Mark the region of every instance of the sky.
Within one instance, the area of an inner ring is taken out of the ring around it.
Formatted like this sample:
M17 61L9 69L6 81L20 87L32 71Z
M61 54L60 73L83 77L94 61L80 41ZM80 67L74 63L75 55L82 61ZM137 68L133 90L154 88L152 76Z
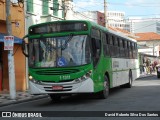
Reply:
M107 2L107 10L110 11L118 11L125 12L125 14L126 18L133 17L139 17L146 18L159 17L160 19L160 0L106 0ZM85 11L104 11L104 0L73 0L76 9L75 10L80 12Z

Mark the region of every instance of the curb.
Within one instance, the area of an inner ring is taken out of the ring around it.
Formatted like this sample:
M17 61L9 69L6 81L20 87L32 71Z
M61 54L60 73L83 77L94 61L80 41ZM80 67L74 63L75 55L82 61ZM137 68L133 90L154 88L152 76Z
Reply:
M150 74L152 75L146 75L138 77L136 80L143 78L151 77L154 76L158 76L154 74Z
M30 101L36 100L44 98L47 98L49 96L47 95L42 95L40 96L36 96L29 98L25 98L27 99L23 98L25 99L15 100L11 101L7 103L0 103L0 107L6 106L14 104L17 104Z

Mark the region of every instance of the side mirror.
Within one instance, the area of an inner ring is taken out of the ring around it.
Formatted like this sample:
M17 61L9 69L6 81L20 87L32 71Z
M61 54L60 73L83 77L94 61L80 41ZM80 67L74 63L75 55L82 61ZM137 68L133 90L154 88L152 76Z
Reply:
M27 54L28 49L27 45L28 47L28 45L26 41L25 42L25 38L29 37L27 36L25 36L22 40L22 52L27 58L28 56L28 52Z

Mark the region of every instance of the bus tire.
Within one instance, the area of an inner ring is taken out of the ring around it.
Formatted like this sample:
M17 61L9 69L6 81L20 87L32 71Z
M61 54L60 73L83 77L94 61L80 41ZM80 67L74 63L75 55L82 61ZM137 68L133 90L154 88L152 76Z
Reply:
M57 102L61 100L61 95L57 94L49 94L49 95L52 100L53 101Z
M129 74L129 82L126 84L125 85L126 88L131 88L132 86L133 79L132 72L130 69Z
M100 94L98 94L100 99L107 99L109 95L109 81L107 76L105 76L104 79L104 89L103 90L98 93Z

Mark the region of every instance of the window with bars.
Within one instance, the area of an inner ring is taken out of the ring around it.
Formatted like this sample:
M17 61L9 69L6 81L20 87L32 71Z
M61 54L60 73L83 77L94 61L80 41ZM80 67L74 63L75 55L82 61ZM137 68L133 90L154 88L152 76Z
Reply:
M33 0L27 0L27 12L33 12L34 11L33 6Z
M53 15L58 16L58 12L59 6L58 0L53 0L53 7L54 11L53 9Z
M48 3L50 3L46 0L42 0L42 15L48 15L48 10L49 6Z

